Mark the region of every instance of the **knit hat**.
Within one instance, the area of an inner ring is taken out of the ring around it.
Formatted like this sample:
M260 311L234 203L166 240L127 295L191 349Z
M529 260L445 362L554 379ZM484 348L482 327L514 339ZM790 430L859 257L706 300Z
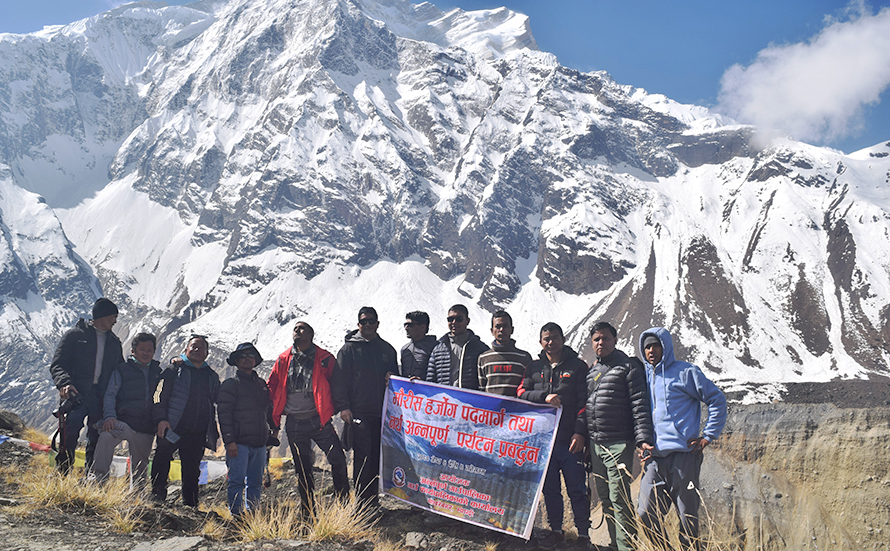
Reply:
M661 341L655 334L649 333L644 335L642 345L644 351L648 346L652 345L656 345L662 346Z
M106 298L102 297L96 301L92 309L92 319L99 319L108 316L119 314L117 306L113 302Z
M253 354L255 357L255 365L259 365L263 360L260 354L253 344L249 342L238 344L235 350L228 357L227 361L228 365L237 366L236 359L243 354Z

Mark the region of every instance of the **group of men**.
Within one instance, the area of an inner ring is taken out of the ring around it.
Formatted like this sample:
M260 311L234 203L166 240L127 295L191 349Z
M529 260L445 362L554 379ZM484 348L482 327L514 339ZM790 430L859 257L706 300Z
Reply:
M585 464L589 459L614 549L633 549L637 523L629 495L634 452L645 464L637 513L650 538L665 542L661 520L673 503L680 515L680 539L687 547L698 548L698 481L703 449L720 435L727 416L724 394L695 365L675 360L670 332L662 328L647 329L639 339L643 362L616 349L617 331L606 321L594 325L589 336L596 358L590 367L566 343L562 328L551 321L539 330L541 350L537 358L515 346L512 317L503 310L492 314L490 347L469 328L468 308L457 303L447 311L448 334L438 339L429 334L430 315L419 311L407 313L404 326L409 341L400 354L378 335L380 320L374 307L361 307L356 328L349 332L336 357L314 343L314 330L305 320L293 326L293 344L276 359L267 382L254 369L263 360L252 343L239 344L226 361L237 368L235 376L222 382L207 362L209 347L207 336L191 335L182 354L162 371L155 357L156 338L141 332L132 340L130 356L124 361L120 341L111 331L118 314L116 306L104 297L94 304L92 321L81 320L61 339L50 369L60 395L60 445L56 462L63 473L70 470L79 433L87 420L86 469L100 479L107 478L114 447L124 439L129 443L135 481L142 482L155 435L157 442L150 477L153 497L165 500L170 461L177 450L182 464L182 497L184 504L197 507L200 464L204 448L215 449L220 433L225 445L229 476L228 503L235 516L259 504L267 445L277 441L283 414L305 515L314 511L311 442L315 442L330 462L335 494L344 498L350 490L342 441L348 441L353 451L353 482L360 502L379 511L377 495L383 401L390 374L451 386L493 393L564 408L542 489L551 530L537 544L550 549L564 541L560 473L565 483L579 537L588 543L590 523ZM349 438L339 438L331 421L338 411ZM707 404L708 417L703 433L700 425L701 403Z

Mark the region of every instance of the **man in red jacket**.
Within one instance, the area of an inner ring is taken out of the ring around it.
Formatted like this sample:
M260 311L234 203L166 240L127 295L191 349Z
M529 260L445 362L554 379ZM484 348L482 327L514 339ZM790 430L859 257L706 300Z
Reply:
M311 446L312 440L324 452L331 466L334 490L341 498L347 495L349 487L345 455L338 437L330 420L335 412L331 392L330 380L337 361L329 352L313 344L314 331L308 323L299 321L293 329L293 345L277 358L268 381L273 407L274 436L278 434L282 413L286 416L285 431L292 452L304 514L310 514L314 509L314 482L312 474L312 461Z

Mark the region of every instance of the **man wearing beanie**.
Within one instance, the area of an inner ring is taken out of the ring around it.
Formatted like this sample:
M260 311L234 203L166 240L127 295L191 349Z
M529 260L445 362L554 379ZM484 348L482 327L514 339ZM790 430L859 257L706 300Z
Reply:
M123 360L121 341L111 330L117 320L118 310L114 303L103 297L96 301L92 310L92 320L87 321L82 318L63 336L56 350L50 366L51 375L60 395L60 401L68 400L75 405L67 415L63 416L60 428L60 445L55 464L62 473L67 474L73 465L76 446L85 420L87 424L86 466L88 470L92 465L99 434L96 425L102 418L102 397L112 372Z

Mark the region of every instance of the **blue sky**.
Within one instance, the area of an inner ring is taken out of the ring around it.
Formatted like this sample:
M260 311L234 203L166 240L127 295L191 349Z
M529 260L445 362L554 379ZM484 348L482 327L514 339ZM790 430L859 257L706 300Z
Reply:
M738 2L639 0L630 3L611 0L447 0L434 3L444 10L454 7L470 10L504 6L530 16L532 31L541 49L556 54L563 65L584 71L606 70L618 81L668 96L676 101L708 106L745 121L787 132L799 140L851 151L890 139L890 0L851 3L825 0L749 0ZM0 0L0 32L33 32L47 25L68 23L104 11L122 2L111 0ZM176 0L170 4L188 3Z

